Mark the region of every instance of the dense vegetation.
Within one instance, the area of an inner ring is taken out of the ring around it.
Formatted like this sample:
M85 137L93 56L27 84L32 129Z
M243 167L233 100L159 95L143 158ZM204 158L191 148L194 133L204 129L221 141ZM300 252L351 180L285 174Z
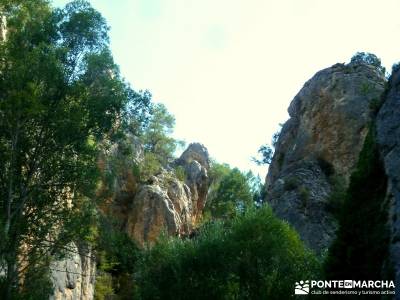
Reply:
M318 262L311 252L305 249L294 230L274 216L268 207L264 207L258 210L253 209L226 222L214 222L207 224L202 227L198 236L191 240L183 240L175 238L166 238L159 240L155 246L144 253L138 264L136 271L137 285L137 292L140 299L286 299L292 295L294 282L300 278L313 278L318 277Z
M237 214L255 205L255 202L259 201L263 187L260 179L254 176L251 171L247 172L246 174L235 168L231 169L229 165L213 162L211 166L210 173L211 186L210 186L207 200L207 204L204 211L205 219L228 219L233 217Z
M2 1L1 9L8 22L7 40L0 44L0 117L0 269L5 270L6 276L0 279L1 299L29 298L44 299L51 288L38 288L49 283L48 275L50 258L64 255L68 244L75 240L92 242L95 217L95 190L98 177L96 162L100 148L100 140L114 140L123 128L128 125L128 119L135 118L144 124L149 107L149 102L122 80L109 50L108 27L100 14L84 1L74 1L62 9L52 9L45 0L19 1Z
M63 9L53 9L46 0L9 0L1 2L0 11L7 17L9 30L6 41L0 42L0 299L45 299L53 292L49 275L52 261L64 258L70 250L67 246L72 242L95 249L98 268L95 293L95 299L285 299L293 295L295 280L321 278L319 261L302 243L294 230L274 216L268 206L261 202L265 198L261 180L253 175L217 162L212 162L209 176L211 183L203 222L194 237L182 239L163 236L151 247L142 249L121 229L122 225L100 209L103 200L109 197L122 170L139 183L145 182L165 168L170 168L176 149L183 143L170 137L176 121L163 104L153 104L150 92L136 92L122 78L109 50L108 27L103 17L84 0L73 1ZM361 153L356 172L352 175L349 190L337 192L333 203L338 203L339 229L337 238L329 251L325 266L326 278L382 278L381 267L387 254L388 232L385 224L387 213L384 203L386 180L372 128ZM258 164L270 164L279 134L275 133L271 145L260 146ZM380 66L379 58L359 52L352 60ZM134 158L137 148L142 149L144 158L141 162ZM175 173L182 181L185 177L184 170L176 168ZM330 166L320 161L326 175L331 176ZM105 153L110 153L116 149L119 156L104 159Z
M372 125L363 147L359 159L355 172L351 176L350 184L345 196L344 202L339 215L339 228L337 233L337 237L330 249L326 263L326 274L328 278L371 279L381 279L386 276L382 273L382 267L388 256L389 232L387 225L388 214L387 205L384 200L386 194L387 180L382 162L379 155L378 147L375 140L375 129Z

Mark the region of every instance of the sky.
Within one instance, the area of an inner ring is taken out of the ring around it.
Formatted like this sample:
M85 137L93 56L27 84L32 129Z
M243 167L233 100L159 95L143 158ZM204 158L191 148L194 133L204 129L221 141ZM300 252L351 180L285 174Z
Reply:
M176 119L175 137L190 142L201 142L207 147L211 156L219 162L224 162L244 170L250 169L262 177L267 173L267 166L257 167L250 161L261 144L270 143L272 135L288 117L287 107L306 81L318 71L339 62L348 62L357 51L371 52L380 57L384 66L390 70L393 63L400 61L400 20L398 16L400 1L395 0L230 0L91 0L91 4L102 13L110 26L111 49L122 74L136 90L147 89L152 93L154 101L164 103ZM69 1L53 0L54 6L62 6Z

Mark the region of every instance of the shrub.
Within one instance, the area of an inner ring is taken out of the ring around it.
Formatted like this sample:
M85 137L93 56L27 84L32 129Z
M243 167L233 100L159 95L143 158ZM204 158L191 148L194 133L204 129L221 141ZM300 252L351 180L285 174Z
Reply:
M375 55L371 53L365 52L357 52L351 59L351 63L354 64L365 64L370 65L376 68L376 69L384 74L385 73L385 69L381 64L381 60Z
M377 98L374 98L370 100L369 105L369 109L375 114L377 114L379 110L383 103L383 101Z
M373 89L371 85L367 82L363 82L361 86L360 91L362 95L367 96L370 94Z
M310 192L308 188L304 186L300 186L298 190L298 194L301 201L301 206L304 210L307 206L309 201L310 196Z
M158 241L153 248L146 252L137 267L136 279L139 287L138 292L142 299L273 299L287 299L293 296L294 282L304 278L317 278L319 263L310 251L305 248L294 231L285 223L277 219L272 213L269 207L265 206L257 210L250 210L228 222L217 222L205 224L196 238L191 240L180 240L176 238L164 238Z
M299 183L297 177L291 177L289 178L284 180L284 189L287 191L291 191L296 189L299 185Z
M104 272L100 272L96 277L95 289L94 298L96 300L102 300L111 299L109 298L115 296L112 284L112 276L109 274Z
M162 166L157 157L154 153L148 152L146 152L144 156L144 160L141 164L140 167L140 178L142 182L148 181L150 177L157 174L161 171Z
M335 216L339 215L343 205L346 195L346 183L343 177L339 176L332 176L329 181L331 185L332 189L332 190L328 198L327 205L327 207L328 211L332 212Z
M186 172L184 168L181 166L176 166L174 169L175 174L178 179L183 182L184 182L187 176L186 177Z
M121 224L111 221L110 216L106 217L102 216L100 219L99 233L96 250L97 250L97 260L98 276L96 277L95 294L95 299L132 299L134 290L132 273L137 260L140 254L140 250L136 244L125 232L120 230Z

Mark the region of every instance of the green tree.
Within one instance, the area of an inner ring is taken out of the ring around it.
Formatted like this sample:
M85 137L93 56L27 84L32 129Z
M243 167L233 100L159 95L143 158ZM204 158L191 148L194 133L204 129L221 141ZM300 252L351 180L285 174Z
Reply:
M277 219L268 206L264 207L258 210L250 210L230 221L208 223L201 228L199 234L193 239L182 240L177 238L164 238L158 241L154 247L146 251L136 267L136 279L138 286L139 299L278 299L289 299L293 297L295 282L302 278L319 278L319 263L312 253L304 247L295 231L285 223Z
M165 105L159 103L154 105L151 118L148 126L145 130L142 139L145 151L153 153L158 159L164 165L171 161L177 146L177 141L170 136L173 132L175 124L175 119L173 115L169 113Z
M139 248L135 242L127 235L125 231L121 231L121 223L108 215L100 217L99 228L99 235L96 247L97 255L98 274L96 278L95 295L95 299L107 299L112 296L117 297L116 299L133 299L133 286L134 282L132 273L140 252Z
M109 50L108 28L102 16L85 1L73 1L63 9L52 9L46 0L8 1L3 7L8 23L8 39L0 45L0 240L0 269L6 270L6 277L1 283L2 299L16 299L20 293L25 299L44 299L49 291L44 289L43 295L28 296L27 285L20 287L21 276L45 274L50 255L61 253L67 243L79 237L90 238L91 228L95 215L92 201L98 176L96 161L99 140L113 137L114 132L126 122L127 114L140 113L146 106L146 101L131 89L121 78Z
M388 217L388 204L385 200L387 188L387 178L376 140L375 126L371 126L368 133L355 170L350 179L350 184L344 196L338 218L339 227L337 231L337 236L331 246L325 263L326 275L329 279L340 278L346 278L358 280L363 280L367 278L372 280L393 279L391 274L382 274L388 268L383 268L389 255L390 231L387 223Z
M162 167L166 167L174 158L174 154L178 146L183 146L184 143L175 139L171 135L173 132L175 124L175 119L173 115L169 113L166 107L163 104L159 103L152 107L152 114L146 127L140 137L144 150L144 160L141 166L141 175L143 180L147 180L149 176L153 175L160 171Z
M356 64L367 64L373 66L378 70L384 74L385 73L385 69L381 64L381 60L374 54L366 52L357 52L351 59L351 63Z
M212 218L230 218L254 204L253 199L252 187L249 181L249 174L245 175L236 168L230 169L228 165L222 165L214 163L211 168L211 174L212 184L208 196L206 210L210 213Z
M258 165L260 166L263 165L268 165L272 163L272 160L274 155L275 149L278 143L280 135L282 128L283 124L279 124L281 128L273 134L271 141L271 147L269 144L265 144L260 146L257 152L261 156L260 158L252 157L252 161Z

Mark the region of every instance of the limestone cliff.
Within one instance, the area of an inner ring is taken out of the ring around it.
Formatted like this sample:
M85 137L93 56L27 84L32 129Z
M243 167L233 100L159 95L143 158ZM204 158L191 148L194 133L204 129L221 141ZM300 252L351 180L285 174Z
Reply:
M201 144L194 143L189 145L182 155L173 165L183 167L185 177L183 182L177 178L173 170L162 170L160 174L153 176L148 183L140 186L137 193L131 201L130 206L127 212L127 222L126 229L129 235L141 244L154 241L164 230L171 235L175 235L188 234L196 223L200 218L204 207L209 184L208 180L209 160L208 150Z
M98 190L99 196L105 196L106 200L101 209L105 215L118 221L121 230L125 230L138 244L143 245L147 242L153 242L163 231L170 235L176 235L189 234L201 217L206 200L209 185L208 174L210 163L208 151L203 145L197 143L191 144L175 162L152 177L145 183L141 182L135 172L135 167L143 161L143 149L137 139L132 136L127 136L123 143L110 145L99 160L99 167L103 174L103 181L109 182ZM59 300L91 300L94 296L94 286L96 274L96 265L95 252L79 247L74 243L69 245L66 258L52 263L51 267L51 276L54 288L54 292L50 299ZM175 171L177 167L181 168L184 178L178 178Z
M54 291L49 300L91 300L94 296L94 288L96 272L96 260L91 250L86 247L78 247L74 242L65 248L68 249L65 259L59 260L54 262L50 265L51 275Z
M125 230L135 241L142 245L147 242L153 242L164 230L167 234L174 235L189 234L200 218L206 201L209 183L208 174L210 163L208 151L203 145L196 143L190 144L180 157L168 166L164 167L145 182L141 180L135 166L140 165L144 158L144 152L139 142L133 137L129 137L119 146L113 144L100 160L100 168L103 174L111 173L111 178L100 193L105 193L107 201L100 207L104 213L118 221L121 230ZM128 148L129 155L123 154L124 150L121 146ZM180 179L176 173L176 169L180 170ZM104 176L103 181L107 181L107 176Z
M398 68L392 75L389 85L388 91L385 98L385 102L379 112L377 119L377 127L378 141L384 161L386 173L389 181L387 191L387 197L389 204L389 216L388 221L391 233L389 249L390 251L390 263L395 274L396 283L396 296L399 297L400 291L399 285L400 281L400 88L400 71Z
M385 87L385 78L382 72L373 66L363 63L351 63L346 65L338 64L318 72L308 81L292 101L288 110L290 118L284 125L277 142L276 149L266 180L267 194L267 199L277 216L288 221L297 230L304 241L313 249L319 252L328 247L335 235L336 221L333 213L335 204L331 199L339 185L342 190L347 186L351 174L355 166L366 135L368 131L368 125L373 118L373 106L378 102Z

